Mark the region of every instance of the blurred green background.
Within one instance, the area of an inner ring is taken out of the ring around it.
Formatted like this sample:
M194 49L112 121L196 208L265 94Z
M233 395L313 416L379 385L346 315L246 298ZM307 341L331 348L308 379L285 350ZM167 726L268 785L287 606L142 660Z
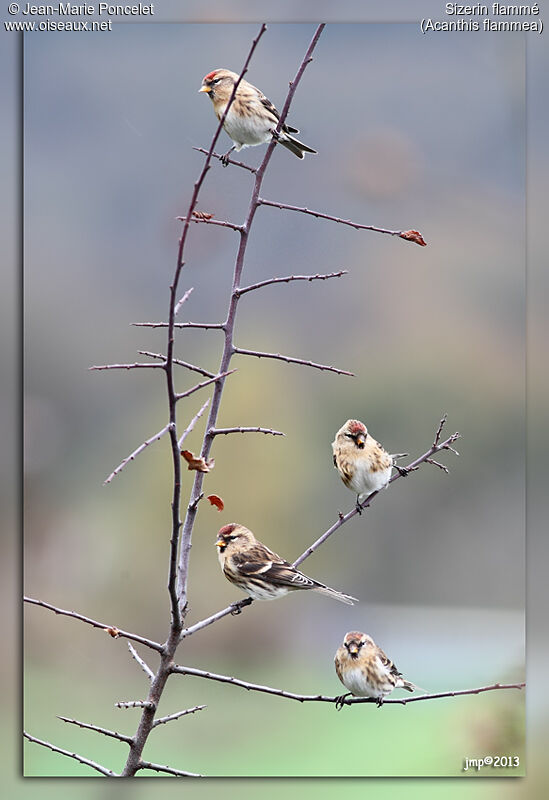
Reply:
M236 344L297 355L353 370L354 380L272 362L234 359L240 371L228 381L219 424L267 425L286 431L286 439L232 436L215 443L216 468L204 485L227 503L222 515L202 504L193 542L190 587L192 623L237 598L220 573L212 546L219 525L238 520L291 560L354 502L330 467L333 432L351 415L362 419L390 451L424 452L443 410L449 413L449 431L461 430L460 458L446 457L452 475L427 467L393 487L307 561L304 571L362 599L353 609L307 594L255 607L204 631L180 647L178 662L304 693L339 693L331 659L347 629L369 631L410 679L432 691L524 678L524 246L525 44L522 37L422 36L412 25L333 25L325 30L289 116L320 155L298 162L276 149L263 195L388 228L419 228L429 243L427 248L274 210L259 210L248 252L245 283L282 274L350 269L349 276L327 283L271 287L242 299ZM160 640L166 636L170 477L167 442L156 444L106 488L100 482L123 457L165 424L166 402L158 373L88 373L91 363L134 361L136 348L163 351L163 332L129 327L130 321L164 319L180 227L173 218L183 212L202 159L191 147L207 145L214 128L213 110L197 90L206 71L223 65L238 70L258 25L120 25L106 37L34 36L25 40L25 421L26 425L25 588L29 594ZM207 702L208 710L155 731L144 757L210 775L458 775L465 757L524 752L524 697L512 692L377 709L303 706L188 677L170 680L160 713ZM32 733L120 770L126 748L58 722L59 713L132 733L138 712L114 710L114 701L145 696L145 679L127 653L126 644L31 607L25 623L25 724ZM230 231L194 227L181 291L195 287L181 319L216 321L223 316L237 241ZM311 25L270 25L247 76L280 105L314 29ZM198 207L240 222L249 198L250 176L214 165ZM25 745L25 775L84 775L90 770L33 745ZM218 333L178 334L178 356L216 370L220 354ZM202 404L206 392L179 406L182 429ZM240 154L253 165L263 156L260 148ZM204 425L186 441L197 451ZM182 371L181 391L196 382Z

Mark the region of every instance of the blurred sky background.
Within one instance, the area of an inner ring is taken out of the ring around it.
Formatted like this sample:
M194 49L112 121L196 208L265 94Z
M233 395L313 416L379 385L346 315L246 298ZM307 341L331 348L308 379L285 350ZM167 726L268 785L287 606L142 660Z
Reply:
M331 658L345 631L358 627L373 635L410 679L433 691L522 678L524 654L525 40L517 35L422 37L415 25L337 25L326 28L294 101L289 119L320 155L299 162L277 147L261 194L387 228L419 228L429 243L427 248L273 209L259 209L248 251L244 283L284 274L350 269L347 277L320 284L274 286L245 297L240 306L236 344L309 358L357 372L353 379L264 360L234 359L239 370L227 383L219 424L267 425L286 431L286 438L231 437L215 442L216 467L204 486L225 498L225 512L201 505L191 559L191 622L235 599L235 592L221 577L212 545L219 525L240 520L283 555L293 559L354 502L331 467L330 441L348 416L361 418L390 451L424 452L444 411L449 414L448 431L461 431L460 459L445 455L451 476L427 466L394 486L307 561L305 571L362 599L352 610L309 594L254 607L195 636L178 653L179 662L305 693L340 691ZM101 481L124 456L166 423L166 401L158 372L89 373L89 364L135 361L137 349L164 350L164 332L129 327L131 321L164 319L180 224L202 158L191 147L208 145L215 123L209 100L196 93L204 73L218 66L239 70L258 25L155 25L116 26L108 36L27 36L25 43L25 526L25 590L35 596L160 640L166 636L170 476L167 442L155 445L106 488ZM375 710L302 707L189 678L170 682L162 712L207 701L208 711L151 739L149 759L217 775L454 775L467 755L523 750L522 698L512 693ZM38 609L29 609L26 628L26 724L34 734L121 768L121 750L59 725L58 712L131 732L135 724L112 709L114 701L147 691L124 646ZM181 289L195 287L181 319L217 321L225 311L236 245L234 233L198 225L192 231ZM269 25L247 75L279 106L313 33L314 25ZM198 207L240 222L249 201L250 175L215 164ZM216 370L220 354L218 333L178 334L177 356ZM32 775L83 775L84 767L28 745L25 770ZM179 405L182 428L208 394ZM246 163L259 164L264 148L241 151ZM257 721L268 718L271 734L257 737ZM198 451L203 425L186 441ZM181 391L197 381L181 372Z

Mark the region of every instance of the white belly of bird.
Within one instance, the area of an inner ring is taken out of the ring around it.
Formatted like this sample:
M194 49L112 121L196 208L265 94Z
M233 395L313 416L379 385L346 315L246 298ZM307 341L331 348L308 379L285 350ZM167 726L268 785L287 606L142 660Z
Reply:
M344 682L347 689L355 696L370 697L376 697L380 696L379 687L374 688L366 679L363 670L357 667L346 672Z
M239 150L244 146L249 146L269 142L271 139L271 130L275 128L266 120L261 120L260 124L257 123L257 118L248 116L245 117L234 113L231 107L224 123L224 129L236 145L236 149Z
M365 496L375 491L385 488L391 476L391 468L380 470L376 472L372 472L368 461L364 461L364 463L358 463L356 469L350 484L350 488L358 495Z

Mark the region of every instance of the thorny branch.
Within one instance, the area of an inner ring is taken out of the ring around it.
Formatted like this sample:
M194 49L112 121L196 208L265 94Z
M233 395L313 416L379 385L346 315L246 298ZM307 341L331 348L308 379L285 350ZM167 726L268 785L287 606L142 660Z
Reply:
M198 669L177 665L173 665L172 673L199 677L223 683L228 683L252 691L270 694L302 702L321 702L334 704L339 700L346 705L365 704L375 704L377 699L365 697L351 697L343 700L339 696L309 695L298 694L279 689L252 683L229 676L222 675ZM426 700L467 695L478 694L489 691L511 689L523 689L526 683L496 684L470 689L430 693L401 698L389 698L384 700L383 705L392 704L406 705L407 703Z
M245 294L269 285L286 282L325 280L345 275L346 270L323 274L276 277L240 287L250 230L257 210L261 205L298 212L352 227L397 236L421 245L426 244L417 231L395 231L355 222L305 208L268 200L259 196L264 176L295 92L324 27L322 23L317 29L289 90L272 140L259 167L255 169L243 163L220 156L214 149L227 113L257 45L267 27L262 25L251 47L228 104L213 137L209 150L194 148L207 156L194 187L186 214L178 218L184 223L180 239L174 276L170 291L168 322L132 323L138 327L167 328L166 355L139 350L139 354L155 359L161 363L110 364L91 366L90 370L139 369L162 369L166 375L169 417L168 424L124 459L104 483L109 483L123 468L153 442L169 433L173 464L172 517L168 585L171 613L171 624L167 641L162 644L32 598L25 598L25 602L37 605L105 630L114 638L123 637L151 648L160 654L160 663L155 674L129 643L131 653L151 682L147 699L115 703L118 708L140 708L142 713L135 736L131 737L95 725L60 716L62 721L117 739L129 745L130 752L121 776L132 776L141 770L152 770L180 777L200 777L196 774L145 761L141 757L148 736L155 727L201 710L206 706L197 706L154 719L167 680L171 674L192 675L302 702L312 701L352 705L374 701L368 698L341 698L318 695L301 695L201 670L174 665L174 654L180 641L252 603L251 597L244 599L186 628L182 628L187 612L187 580L192 531L202 493L203 472L196 473L184 521L180 517L181 487L181 444L209 405L209 398L179 438L177 432L176 409L178 401L211 384L214 389L200 456L207 461L215 436L254 432L279 436L284 434L271 428L249 427L216 428L225 379L236 370L229 368L232 357L238 355L275 359L350 376L354 374L331 366L279 354L238 348L233 344L238 301ZM239 245L234 268L232 288L225 321L213 323L176 322L175 317L193 290L189 289L177 301L178 287L184 264L183 256L190 226L194 222L229 228L239 233ZM248 210L243 224L213 219L212 215L196 211L199 194L212 160L224 158L224 162L247 170L255 176ZM176 358L174 354L174 332L176 328L193 328L223 331L225 341L219 367L215 373ZM443 416L430 449L406 467L399 467L390 482L417 469L421 463L428 463L448 472L447 467L431 457L442 449L457 453L451 445L460 435L454 434L441 442ZM387 699L385 703L404 704L415 701L479 693L498 689L523 688L521 684L497 684L471 689L420 695L403 699ZM174 366L181 366L204 375L207 379L181 394L174 390ZM354 506L347 514L343 515L294 562L295 567L301 563L329 537L360 511ZM94 762L24 733L27 739L80 762L107 776L117 776L114 772ZM378 492L373 492L362 504L360 510L368 508Z

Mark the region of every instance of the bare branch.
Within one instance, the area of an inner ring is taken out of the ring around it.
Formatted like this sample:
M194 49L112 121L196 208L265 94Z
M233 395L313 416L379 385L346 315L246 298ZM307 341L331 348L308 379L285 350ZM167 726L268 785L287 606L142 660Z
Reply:
M182 306L187 300L193 291L195 289L191 288L185 292L185 293L182 298L178 301L174 309L174 315L178 315L177 314Z
M180 718L187 715L203 710L208 707L205 705L200 705L184 710L159 718L155 720L153 724L153 728L158 726Z
M201 408L193 418L187 427L178 441L178 445L179 451L183 443L186 438L189 434L194 428L198 420L202 415L206 409L210 402L210 398L208 398Z
M353 517L359 513L357 506L355 505L352 510L345 514L340 514L338 520L293 562L294 567L299 565L307 558L334 533ZM448 449L449 443L454 442L461 434L455 433L443 442L437 442L437 437L435 437L435 441L428 451L415 460L391 477L389 484L414 471L423 463L427 461L434 453L444 449ZM370 494L360 505L360 510L370 507L371 503L381 492L377 491ZM439 426L438 437L440 441L440 432L441 428Z
M201 223L204 224L213 225L230 228L238 232L243 232L243 226L223 220L218 220L211 218L197 218L193 216L189 219L186 217L178 216L176 219L180 221L187 222Z
M176 393L176 399L178 401L189 396L200 389L206 386L216 382L237 371L238 370L234 369L213 377L196 385L190 389L182 393Z
M408 238L401 235L409 232L400 230L391 230L371 225L367 225L358 223L335 216L312 210L305 207L300 207L268 200L260 197L257 202L261 205L307 214L317 218L324 219L352 227L357 230L369 230L402 238Z
M208 371L202 368L180 359L172 358L172 363L181 366L205 376L211 378L215 377L214 373ZM148 351L138 350L138 353L153 358L159 359L163 361L162 367L165 367L167 363L166 357L161 354Z
M228 683L252 691L270 694L302 702L322 702L335 704L338 700L339 696L309 695L298 694L279 689L248 682L229 676L222 675L198 669L174 665L172 673L184 675L190 675L224 683ZM470 689L434 693L402 698L389 698L384 700L383 705L390 704L405 704L410 702L473 694L479 694L483 692L501 689L524 689L525 683L502 684L497 683L492 685ZM376 698L358 697L352 697L341 701L347 705L368 703L377 704Z
M122 637L142 644L161 653L163 652L163 645L141 636L134 634L128 632L111 625L97 621L75 612L62 609L40 600L24 596L24 602L42 607L52 611L56 614L62 615L74 618L84 622L96 628L102 629L114 638Z
M268 279L236 290L238 295L241 296L246 293L259 289L265 286L280 283L287 283L293 281L307 281L311 282L315 280L322 280L322 281L333 278L340 277L349 273L349 270L339 270L339 271L325 274L303 275L293 275Z
M442 470L447 474L449 474L449 468L434 459L430 458L426 458L424 463L428 463L436 466Z
M201 774L183 771L174 769L168 766L161 765L141 760L137 766L137 770L143 770L147 769L158 772L164 772L179 777L203 777Z
M254 168L242 162L236 161L229 158L225 159L224 155L211 152L210 156L219 160L223 160L227 163L237 166L249 171L254 174L258 171ZM204 148L198 147L193 147L193 149L204 154L208 155L209 151L205 150Z
M127 464L135 459L144 449L155 441L159 440L170 428L170 423L163 428L163 429L143 443L119 464L104 481L103 485L109 484L115 476L119 474Z
M122 709L135 708L139 708L153 710L157 709L155 703L148 701L143 701L140 700L136 701L121 701L114 703L115 707Z
M132 737L121 734L120 733L91 724L82 722L75 719L68 718L63 716L57 715L57 718L67 723L73 724L81 728L92 730L108 737L114 738L126 744L132 744L133 740Z
M234 614L236 604L231 604L225 608L185 629L181 630L180 638L181 640L190 636L214 623L228 615ZM238 608L242 608L253 603L252 598L248 597L238 601Z
M276 436L285 436L284 432L277 431L272 429L259 427L234 427L230 428L213 428L209 430L209 435L214 437L220 435L225 435L235 433L248 433L252 432L266 434L270 434Z
M138 362L131 364L120 364L98 365L93 365L88 368L89 371L113 370L120 369L127 370L152 368L163 369L165 364L143 363Z
M23 736L31 742L38 744L55 752L73 759L84 765L88 766L104 775L108 777L117 777L117 774L103 766L73 752L68 751L58 747L46 741L33 737L25 731L23 731Z
M183 323L174 323L174 328L195 328L211 330L212 329L223 330L225 326L223 323L204 323L187 322ZM160 328L167 328L169 323L163 322L139 322L137 323L131 323L131 325L137 327Z
M246 349L242 348L234 347L233 352L240 355L253 356L259 358L269 358L310 367L324 371L328 371L343 375L354 377L354 373L331 366L325 365L310 361L287 356L277 353L271 353Z
M234 267L232 290L224 328L225 340L218 373L228 370L234 351L234 331L237 307L240 298L234 292L240 286L247 246L249 232L258 208L258 199L265 172L274 151L277 136L273 135L272 141L268 144L265 155L256 173L244 226L240 233L239 244ZM182 528L178 562L177 593L180 611L183 619L188 609L187 591L188 579L188 568L191 546L192 533L195 520L198 500L202 493L203 473L197 472ZM279 132L284 122L294 95L307 65L311 61L313 52L325 25L321 24L317 28L289 90L279 118L275 133ZM215 384L206 430L215 429L224 385L224 381ZM204 438L201 456L207 461L214 439L207 432ZM168 330L169 338L173 336L173 325ZM186 216L191 217L194 208L190 208ZM190 223L185 222L186 230ZM212 146L209 153L214 152Z
M142 669L147 675L150 681L153 681L155 676L153 671L150 668L140 656L130 642L128 642L128 647L131 654L136 661Z

